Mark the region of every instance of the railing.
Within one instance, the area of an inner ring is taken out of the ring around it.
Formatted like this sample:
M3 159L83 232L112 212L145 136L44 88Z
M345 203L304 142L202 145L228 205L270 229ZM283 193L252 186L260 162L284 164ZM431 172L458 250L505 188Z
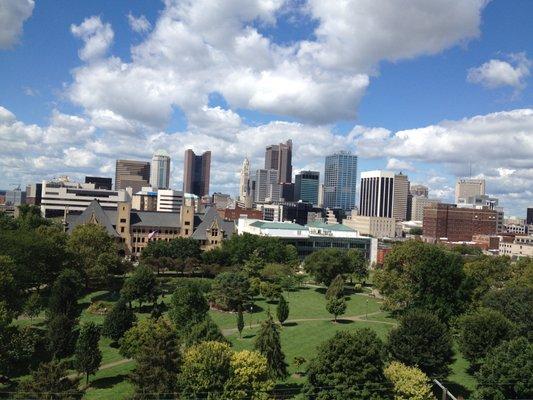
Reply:
M446 400L450 399L453 400L457 400L457 399L454 395L450 393L446 387L436 379L434 379L433 382L442 390L442 394L441 398L442 400Z

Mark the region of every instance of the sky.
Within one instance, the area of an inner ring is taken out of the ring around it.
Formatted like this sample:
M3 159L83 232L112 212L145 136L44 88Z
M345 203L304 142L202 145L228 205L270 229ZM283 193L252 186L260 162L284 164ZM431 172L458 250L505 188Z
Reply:
M428 185L431 197L453 202L455 179L469 176L487 179L487 193L497 197L508 215L525 216L526 207L533 207L533 23L533 0L136 0L0 0L0 189L67 175L75 181L89 175L113 177L116 158L149 160L154 152L164 149L172 158L171 186L181 190L184 150L191 147L195 152L212 151L211 190L237 194L240 167L245 156L250 158L252 169L263 167L265 146L292 138L294 171L313 169L324 173L324 156L343 149L359 155L359 171L383 169L406 173L411 182Z

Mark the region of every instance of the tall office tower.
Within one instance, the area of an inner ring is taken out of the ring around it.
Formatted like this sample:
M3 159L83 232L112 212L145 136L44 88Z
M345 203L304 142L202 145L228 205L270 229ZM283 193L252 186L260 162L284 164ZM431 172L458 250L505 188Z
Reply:
M127 187L132 187L134 193L140 191L144 187L149 186L150 172L150 162L127 160L117 160L116 163L115 186L115 190L125 189Z
M414 197L416 196L421 197L419 196L426 197L427 199L428 195L429 191L428 192L428 187L423 185L414 185L410 186L410 194Z
M295 175L295 187L294 200L299 201L308 202L314 205L318 205L319 189L319 171L302 171Z
M162 151L158 151L153 155L151 164L150 185L155 189L167 189L171 186L169 184L170 174L170 166L171 158Z
M250 195L250 164L248 158L246 157L243 162L240 173L239 196L239 201L245 203L247 199Z
M102 177L86 176L85 179L85 183L94 183L96 189L101 189L112 190L112 178Z
M460 179L456 181L455 192L455 204L458 204L460 198L466 198L475 196L480 195L485 195L485 179Z
M527 208L526 222L528 225L533 224L533 208Z
M356 204L357 163L357 156L347 152L340 152L326 157L325 162L324 188L323 197L324 207L334 209L341 209L349 211L355 208Z
M184 172L183 193L191 193L201 197L209 194L210 173L211 155L211 151L207 151L200 155L196 155L191 149L185 150L184 167Z
M407 202L409 190L409 182L407 176L402 174L395 174L389 171L369 171L361 173L361 186L359 215L365 216L394 218L397 220L405 220L407 217Z
M285 143L281 143L277 145L271 145L266 147L265 158L265 169L273 169L278 171L278 178L277 176L278 183L292 183L292 140L290 139Z
M408 200L410 181L409 183L408 177L400 172L394 176L393 194L393 218L399 221L403 221L407 220L408 216Z
M279 201L280 192L280 188L277 182L277 170L273 169L257 169L255 176L255 202L261 203L267 201Z

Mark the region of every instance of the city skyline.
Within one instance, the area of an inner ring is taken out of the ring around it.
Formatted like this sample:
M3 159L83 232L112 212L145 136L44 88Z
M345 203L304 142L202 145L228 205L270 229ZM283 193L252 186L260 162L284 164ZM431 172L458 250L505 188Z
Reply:
M88 2L74 9L57 2L44 3L20 0L29 7L6 21L14 24L0 42L0 186L1 190L66 174L79 181L85 176L112 176L116 159L149 160L156 149L165 149L172 158L170 187L182 187L184 149L215 152L211 169L211 191L237 194L241 161L248 155L251 166L259 167L267 145L293 138L293 175L303 170L322 171L324 156L344 149L358 155L360 171L387 169L408 174L412 183L422 183L430 187L431 196L453 202L455 180L469 176L486 179L486 192L498 198L509 215L523 215L532 198L533 120L531 81L532 29L525 17L533 12L531 1L436 1L417 5L420 12L406 13L406 25L392 27L387 12L398 13L394 6L376 10L362 2L356 12L335 4L326 10L317 2L250 2L244 15L238 2L219 16L208 3L186 3L178 10L174 2ZM369 34L355 44L342 38L360 36L366 19L373 20L384 36ZM344 33L331 27L332 17L360 21ZM180 25L191 35L179 41L174 30L164 28ZM420 26L419 15L429 15L430 20L420 32L409 27ZM206 58L201 42L212 48L220 57ZM209 23L194 19L199 7L203 7ZM232 22L221 32L220 17ZM171 58L186 51L191 69L184 58ZM168 45L171 53L163 54L158 49ZM192 45L181 50L178 43ZM350 43L344 47L336 47L335 43ZM387 36L395 43L381 42ZM58 51L41 51L49 46ZM160 88L147 93L146 88Z

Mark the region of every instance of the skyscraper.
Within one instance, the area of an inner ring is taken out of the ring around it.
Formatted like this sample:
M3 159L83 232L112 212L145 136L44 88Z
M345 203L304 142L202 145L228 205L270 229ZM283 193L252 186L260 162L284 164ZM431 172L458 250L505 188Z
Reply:
M261 203L267 201L279 201L280 193L280 186L277 182L277 170L273 169L257 169L255 176L255 202Z
M347 152L340 152L326 157L325 162L324 188L323 197L324 207L331 208L337 208L349 211L355 208L356 204L357 163L357 156Z
M407 197L409 190L409 182L407 176L402 174L395 174L389 171L367 171L361 173L361 186L359 214L363 216L394 218L397 220L405 220L407 215Z
M116 160L115 183L115 190L126 189L126 187L132 187L134 193L149 185L150 173L150 163L142 161L128 160Z
M527 224L533 224L533 208L527 208L526 221Z
M308 202L312 204L317 205L318 204L319 182L319 171L302 171L295 175L295 200L298 201Z
M151 165L150 184L153 188L158 189L169 189L170 167L171 158L163 151L158 151L153 155Z
M209 194L210 172L211 156L211 152L207 151L200 155L196 155L191 149L185 150L184 165L184 172L183 193L191 193L201 197Z
M239 196L239 200L242 202L246 202L246 198L250 195L250 164L248 158L246 157L243 162L240 173Z
M277 178L278 183L292 183L292 141L290 138L286 143L282 143L275 145L270 145L266 147L265 156L265 170L273 169L278 171Z
M455 192L455 204L459 204L459 198L466 198L481 195L485 195L485 179L460 179L456 181Z

